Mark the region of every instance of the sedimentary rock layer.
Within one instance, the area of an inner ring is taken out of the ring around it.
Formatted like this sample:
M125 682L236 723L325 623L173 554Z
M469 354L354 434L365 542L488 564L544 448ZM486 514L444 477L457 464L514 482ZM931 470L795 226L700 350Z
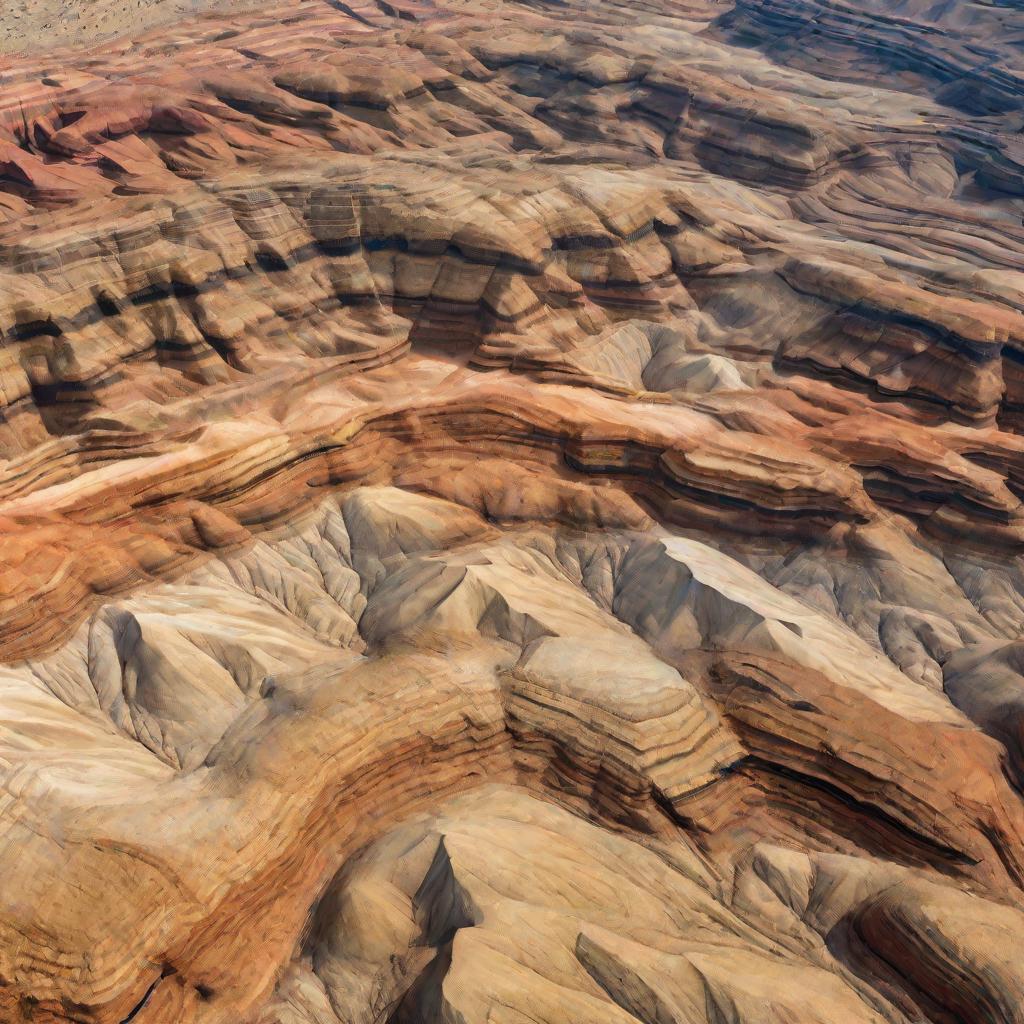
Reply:
M181 17L154 1L132 9L129 37L64 48L68 36L46 37L46 0L1 17L0 246L0 1020L41 1024L559 1024L584 1020L621 1024L1019 1024L1023 1023L1024 753L1024 289L1019 12L999 5L771 2L687 3L271 0ZM106 2L81 13L80 45L119 28Z

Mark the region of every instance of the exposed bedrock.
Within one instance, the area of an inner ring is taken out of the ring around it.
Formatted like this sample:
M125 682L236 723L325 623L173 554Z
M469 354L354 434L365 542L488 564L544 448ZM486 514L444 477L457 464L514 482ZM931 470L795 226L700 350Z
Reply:
M152 1020L216 1020L257 1011L267 1020L344 1020L359 1005L429 1016L450 971L484 972L500 988L542 969L530 943L508 961L512 932L496 963L486 935L452 941L451 929L482 927L476 898L437 895L439 910L423 909L452 846L430 847L408 929L394 918L368 955L352 951L353 929L385 927L363 899L344 911L320 891L330 873L356 871L347 859L385 825L418 814L436 831L436 801L475 783L516 783L543 814L580 815L614 833L627 862L640 856L683 872L691 892L738 948L714 968L695 945L694 981L663 998L697 998L706 965L723 985L731 963L747 963L763 981L735 996L750 1015L766 992L777 992L779 1018L845 1006L851 1020L898 1019L902 1000L872 987L872 968L806 960L733 907L726 879L739 852L764 839L845 853L856 864L906 865L995 899L1012 900L1020 880L1024 812L1002 774L998 744L975 731L934 685L910 678L846 624L798 600L707 543L615 529L591 536L572 528L497 527L460 505L391 488L362 488L249 546L99 609L57 653L4 669L6 759L24 759L23 826L10 825L22 851L5 909L4 974L49 1013L71 998L91 1020L120 1020L144 995ZM556 929L579 955L568 979L552 981L618 1007L637 996L634 983L613 986L627 936L646 965L652 937L634 925L614 947ZM67 935L62 966L38 966L19 936L32 927ZM89 898L119 909L78 932L70 922ZM560 893L560 875L518 856L532 881ZM781 977L795 970L815 983L790 1007ZM72 861L57 855L46 822L61 821L60 843L84 851ZM559 1012L538 979L520 997ZM230 851L224 847L223 807L253 808L233 818ZM329 913L349 914L339 953ZM654 973L678 980L685 964L670 958ZM84 778L94 794L88 815L78 803ZM320 899L313 932L302 926L308 907ZM26 736L53 738L29 755ZM469 982L461 998L480 999L482 992ZM685 952L657 941L658 956ZM605 883L589 898L606 907ZM68 894L45 902L24 893ZM438 952L427 957L420 930Z
M811 66L823 54L840 55L843 77L865 82L873 75L890 74L908 90L931 93L944 102L978 116L1021 109L1021 65L1006 30L1020 27L1011 5L929 5L913 0L895 9L877 0L862 4L812 0L741 0L718 20L725 37L764 47L774 58Z
M81 8L79 49L47 50L26 34L49 0L1 16L0 104L0 1022L53 1024L1024 1024L1019 938L1024 928L1024 278L1019 11L996 4L754 2L271 0L177 17L149 1L131 9L132 39L106 38L108 0Z

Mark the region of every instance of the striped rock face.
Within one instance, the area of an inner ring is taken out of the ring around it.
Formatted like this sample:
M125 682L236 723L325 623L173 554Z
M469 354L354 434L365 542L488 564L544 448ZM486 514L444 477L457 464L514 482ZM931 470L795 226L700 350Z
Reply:
M1024 1024L1024 62L1020 5L912 0L245 0L0 0L0 1024Z

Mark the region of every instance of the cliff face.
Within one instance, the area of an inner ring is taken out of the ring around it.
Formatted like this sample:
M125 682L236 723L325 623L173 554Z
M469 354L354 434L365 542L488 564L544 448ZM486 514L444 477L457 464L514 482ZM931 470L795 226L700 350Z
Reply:
M0 19L20 55L0 70L0 1021L58 1024L1022 1024L1024 1020L1024 276L1023 13L999 4L645 1L291 0L171 20L159 3L133 8L134 38L63 51L18 27L50 17L39 0ZM111 29L103 7L83 12L82 36Z

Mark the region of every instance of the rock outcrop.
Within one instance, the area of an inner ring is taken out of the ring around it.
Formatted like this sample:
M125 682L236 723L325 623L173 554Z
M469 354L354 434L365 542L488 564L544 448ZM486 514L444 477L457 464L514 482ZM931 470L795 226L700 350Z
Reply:
M1008 5L755 0L619 3L614 0L277 0L240 4L77 4L58 27L50 0L31 0L0 19L0 360L0 1021L15 1024L569 1024L1024 1024L1024 379L1024 271L1021 12Z

